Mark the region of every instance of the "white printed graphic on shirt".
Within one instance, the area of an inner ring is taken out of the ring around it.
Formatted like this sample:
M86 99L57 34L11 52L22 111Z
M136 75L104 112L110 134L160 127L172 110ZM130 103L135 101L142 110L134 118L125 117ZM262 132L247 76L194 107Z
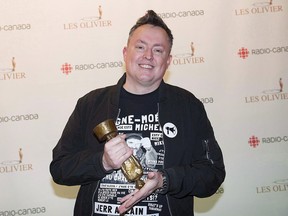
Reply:
M94 212L100 214L104 214L115 215L119 216L119 214L118 209L119 205L109 204L105 204L96 202ZM159 214L158 213L154 214L147 214L147 207L145 206L135 206L126 212L125 216L144 216L142 215L149 216L159 216Z
M126 141L129 147L133 149L133 154L139 161L143 169L143 174L142 178L145 182L148 171L156 171L159 169L163 168L164 160L164 149L163 132L158 120L158 113L154 114L142 115L137 117L133 115L123 116L117 119L116 124L119 133L126 133ZM119 215L118 208L120 204L120 198L121 198L135 190L135 182L128 182L121 170L117 170L106 176L101 180L97 189L94 205L94 215L101 215L106 216ZM152 194L132 208L132 209L125 213L125 216L133 216L142 215L157 216L165 214L163 211L167 211L167 207L166 198L155 193Z
M177 137L176 136L178 132L177 127L172 123L166 123L163 127L164 134L168 137L171 138Z

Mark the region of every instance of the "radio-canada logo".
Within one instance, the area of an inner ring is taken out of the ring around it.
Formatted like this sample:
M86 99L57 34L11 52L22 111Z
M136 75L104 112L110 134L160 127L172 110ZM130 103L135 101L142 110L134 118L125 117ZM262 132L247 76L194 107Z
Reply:
M66 63L64 63L61 68L62 73L67 75L71 73L73 69L74 68L70 65L72 64Z
M249 146L253 148L256 148L263 144L272 144L279 143L288 142L288 135L280 136L282 135L277 136L273 136L261 138L257 137L259 136L253 135L249 137L248 142Z
M259 146L260 141L257 136L252 135L249 139L249 141L248 142L251 147L255 148Z
M239 49L238 54L240 58L244 59L248 58L249 52L247 48L241 47L243 48Z
M287 46L283 46L267 47L259 48L249 49L245 47L241 47L238 51L237 54L240 58L245 59L249 58L247 57L256 56L266 55L281 54L288 53L288 44Z
M106 62L100 62L81 64L77 64L73 65L69 63L65 62L60 68L61 72L66 75L68 75L72 73L74 71L91 71L107 69L119 68L123 68L124 63L121 61L108 61Z

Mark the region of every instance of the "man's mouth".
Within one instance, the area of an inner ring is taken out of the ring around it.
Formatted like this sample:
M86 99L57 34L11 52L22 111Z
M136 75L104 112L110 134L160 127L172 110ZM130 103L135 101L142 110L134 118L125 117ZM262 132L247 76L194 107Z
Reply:
M144 64L140 64L138 65L142 68L148 69L152 69L154 67L152 65Z

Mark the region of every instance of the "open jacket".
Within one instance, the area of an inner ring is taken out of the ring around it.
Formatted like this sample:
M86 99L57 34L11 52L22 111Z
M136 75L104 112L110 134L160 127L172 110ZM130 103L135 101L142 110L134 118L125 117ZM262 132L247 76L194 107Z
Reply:
M164 135L165 155L163 169L168 178L168 190L166 196L168 200L168 206L172 216L193 216L193 196L202 197L207 197L215 193L225 179L225 169L221 150L215 138L213 130L202 103L191 93L178 87L170 85L162 81L159 90L159 105L158 103L159 121L161 127L168 122L173 123L177 129L177 134L175 138L170 138ZM93 133L93 129L96 125L105 120L111 118L116 120L119 112L119 103L120 91L126 79L125 73L116 85L94 90L79 99L76 106L65 127L59 142L53 150L53 160L50 165L50 171L55 182L64 185L81 185L77 198L74 211L74 216L85 216L92 215L93 207L93 194L97 185L99 180L106 176L107 174L102 165L102 159L104 144L99 142Z

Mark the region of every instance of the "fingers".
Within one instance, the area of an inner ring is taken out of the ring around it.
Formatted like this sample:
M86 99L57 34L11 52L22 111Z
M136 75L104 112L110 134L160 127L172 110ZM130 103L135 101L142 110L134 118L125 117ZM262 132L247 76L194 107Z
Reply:
M129 148L125 141L126 135L122 134L112 139L105 144L104 149L103 157L102 159L104 168L108 171L114 169L119 169L125 160L126 160L130 157L133 152L133 150Z
M112 139L108 141L105 145L106 147L110 147L114 146L115 147L121 145L126 144L125 140L126 136L125 134L120 134L122 135L118 135Z
M133 192L125 196L120 199L120 202L123 203L131 198L133 198L135 194L140 190L136 189L133 191Z
M120 199L120 202L123 204L119 206L118 210L120 213L121 214L127 211L132 207L133 207L133 205L139 202L142 198L142 197L141 193L136 193L140 190L136 189L135 191L127 195Z
M121 214L127 211L134 206L134 205L147 197L155 191L162 183L162 178L160 173L156 172L148 172L148 178L144 185L140 190L138 189L120 199L121 204L118 209Z

